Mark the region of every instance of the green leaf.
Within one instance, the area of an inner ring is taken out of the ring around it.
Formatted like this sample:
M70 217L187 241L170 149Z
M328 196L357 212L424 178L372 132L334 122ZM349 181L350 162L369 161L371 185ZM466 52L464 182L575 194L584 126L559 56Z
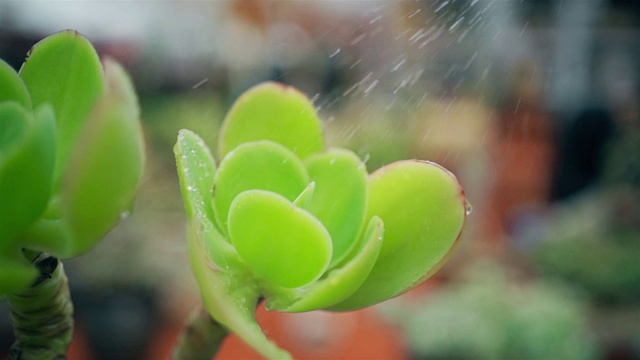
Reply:
M268 190L280 194L292 202L306 188L309 182L307 173L301 160L292 152L283 146L270 141L260 141L241 145L223 159L217 172L214 183L214 204L215 214L221 229L226 230L230 205L237 195L244 191L254 189Z
M56 187L71 154L72 149L95 102L103 90L103 73L99 58L90 42L85 38L74 31L63 31L45 38L36 44L31 50L28 58L20 70L20 75L29 91L34 107L47 102L54 108L57 125L57 150L54 176Z
M38 276L38 272L36 268L25 261L16 260L15 258L8 259L0 258L0 296L17 293L31 285Z
M445 169L435 163L416 161L400 161L382 168L371 175L369 181L369 197L368 216L378 215L384 223L385 229L384 243L377 261L369 276L356 293L331 309L341 311L358 309L381 302L405 292L421 283L439 269L450 255L457 244L466 216L466 199L455 177Z
M373 217L357 246L357 255L341 268L332 270L327 275L311 285L308 289L297 294L298 301L292 304L281 305L296 294L286 294L284 300L267 298L265 305L268 309L290 312L302 312L328 308L346 299L358 289L368 276L378 257L383 241L384 226L380 218ZM281 294L275 293L276 298Z
M130 211L141 177L144 159L142 132L139 122L139 110L134 89L124 70L115 62L108 59L104 63L107 88L88 117L86 126L83 130L74 149L64 176L64 185L62 195L63 215L74 239L68 248L53 252L57 257L64 258L75 256L89 249L111 229L120 220L121 216Z
M288 353L280 349L266 338L255 318L255 310L261 293L250 275L238 272L230 273L217 269L208 257L197 222L190 222L187 234L189 261L203 298L204 306L213 318L235 334L266 358L271 359L292 359Z
M0 58L0 102L7 101L14 101L20 104L25 109L30 111L32 108L31 99L28 91L24 83L20 77L12 67L2 60Z
M293 202L294 205L301 208L305 209L309 206L310 206L315 190L316 185L315 182L311 182L298 196Z
M212 191L215 172L215 162L203 140L191 131L187 130L180 130L178 140L174 149L183 198L189 221L199 233L199 237L203 240L208 255L220 269L230 270L232 266L239 267L239 257L232 245L215 229L212 202Z
M335 265L345 257L355 244L363 226L367 199L367 174L365 166L355 154L350 151L342 149L333 149L325 153L313 155L305 163L311 180L316 183L315 191L310 204L305 208L319 219L330 233L333 243L333 256L331 262L331 266Z
M45 209L50 196L55 148L54 140L55 128L53 112L50 106L44 106L38 107L33 115L29 113L16 102L2 102L0 106L0 173L0 227L0 248L16 246L12 240L34 222Z
M321 151L324 147L323 142L321 124L313 105L305 95L294 88L281 84L269 82L257 85L241 95L234 104L226 116L220 133L219 154L221 158L241 144L259 140L271 140L283 145L291 150L301 158L305 158L314 153Z
M280 195L265 190L249 190L237 195L230 208L228 226L230 240L247 264L259 278L277 286L292 288L303 286L319 278L327 268L331 259L332 247L330 235L319 221L306 211L296 207L288 200Z
M31 121L31 114L16 102L12 101L0 102L0 161L9 156L13 149L21 147L23 140L30 129Z

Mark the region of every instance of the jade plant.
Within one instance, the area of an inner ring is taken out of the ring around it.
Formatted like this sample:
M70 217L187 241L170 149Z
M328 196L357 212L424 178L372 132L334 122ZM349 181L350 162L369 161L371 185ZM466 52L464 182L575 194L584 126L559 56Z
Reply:
M188 130L180 131L175 149L178 172L188 220L187 240L190 264L202 295L204 307L214 321L206 333L206 321L196 315L190 329L184 335L174 354L175 359L186 358L190 347L212 352L197 358L209 358L216 350L224 331L232 331L266 358L286 358L290 355L267 339L255 320L255 309L263 299L266 309L287 312L302 312L315 310L346 311L361 309L397 296L413 288L434 274L450 256L458 243L467 213L467 203L462 189L453 174L435 163L415 160L397 161L368 175L364 162L350 150L325 147L320 120L310 100L295 88L275 83L263 83L250 89L238 98L227 114L221 130L218 144L219 166L200 137Z
M108 57L101 62L94 48L88 40L74 31L63 31L43 39L30 50L18 73L0 59L0 298L6 298L11 306L16 341L11 351L11 358L30 359L64 358L73 330L72 307L62 266L58 260L74 257L90 249L130 210L141 176L144 158L137 100L133 87L122 67Z

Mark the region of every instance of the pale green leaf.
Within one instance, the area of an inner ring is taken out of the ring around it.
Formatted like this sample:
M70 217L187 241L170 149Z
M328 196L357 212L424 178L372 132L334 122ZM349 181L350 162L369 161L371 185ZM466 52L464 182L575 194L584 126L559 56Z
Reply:
M292 87L276 83L269 82L257 85L243 93L234 104L226 116L221 130L219 144L219 156L223 157L238 146L244 143L260 140L271 140L288 148L298 156L304 158L323 149L322 128L314 107L307 96Z
M314 194L309 205L304 207L319 219L330 233L333 243L333 254L331 267L342 260L355 245L364 222L367 197L367 173L364 165L356 155L350 151L342 149L333 149L324 153L312 155L305 163L311 180L316 183Z
M14 101L18 103L27 110L31 111L32 109L31 99L27 89L23 81L13 68L0 58L0 102L7 101Z
M230 208L228 228L230 240L247 264L259 278L277 286L292 288L303 286L319 278L327 268L331 258L332 246L330 236L321 223L308 212L294 206L290 201L278 194L262 190L250 190L237 195Z
M98 55L89 41L74 31L67 30L52 35L40 41L32 48L26 61L20 70L20 75L29 91L34 107L47 102L54 107L57 129L57 148L54 181L58 182L71 154L73 146L81 132L88 114L103 90L104 85L103 72Z
M226 232L229 209L231 204L237 195L244 191L254 189L268 190L280 194L292 202L306 188L309 182L307 173L300 159L292 152L283 146L270 141L259 141L241 145L223 159L216 174L214 184L214 204L215 214L221 229Z
M369 181L369 197L368 216L379 216L384 223L385 230L384 241L378 260L364 284L349 298L331 309L338 310L354 310L378 303L398 295L418 285L440 268L450 255L457 244L466 216L466 199L455 177L445 169L434 163L408 160L394 163L382 168L371 175Z

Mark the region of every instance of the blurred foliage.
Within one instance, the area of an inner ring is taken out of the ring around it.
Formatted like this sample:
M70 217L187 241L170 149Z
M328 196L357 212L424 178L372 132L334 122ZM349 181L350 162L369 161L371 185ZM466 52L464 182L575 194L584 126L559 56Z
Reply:
M418 300L403 298L382 308L389 317L399 325L404 332L411 349L417 358L444 359L590 359L597 357L597 350L592 344L592 339L585 321L586 309L583 302L565 288L541 281L527 281L516 276L512 270L490 261L479 261L465 267L454 281L446 284L427 296Z
M173 172L174 162L173 154L166 149L173 149L179 129L188 129L200 134L207 145L213 149L217 149L218 134L224 115L224 98L208 89L194 89L193 91L174 94L157 94L141 97L142 119L153 151L159 154L163 162L167 160L166 170Z
M533 257L543 274L564 279L587 290L596 301L603 303L639 303L640 297L640 231L624 224L628 222L627 215L637 216L637 211L627 210L629 200L638 194L628 189L614 189L586 194L581 198L572 202L554 216L552 225L545 240L534 250Z
M553 213L552 221L545 238L534 252L534 258L544 274L561 278L582 287L588 291L596 301L606 304L640 304L640 232L640 132L632 127L623 132L620 137L610 145L602 184L567 203Z
M325 125L326 139L329 147L341 147L350 149L357 153L367 165L368 171L372 171L397 160L412 158L411 149L411 133L406 121L403 121L404 116L395 111L390 111L378 102L362 101L352 101L334 117L329 117Z

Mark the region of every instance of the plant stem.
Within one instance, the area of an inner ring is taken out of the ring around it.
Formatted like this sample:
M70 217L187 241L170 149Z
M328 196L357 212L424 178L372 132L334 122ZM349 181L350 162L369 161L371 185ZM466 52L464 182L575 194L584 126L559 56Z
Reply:
M190 314L185 327L174 349L171 360L211 360L219 350L223 340L228 333L219 323L215 321L205 309L199 307Z
M19 293L7 296L11 311L14 333L16 340L10 351L10 360L57 360L66 359L66 352L72 338L74 325L73 316L73 307L70 297L67 279L62 263L56 258L43 253L35 257L33 262L40 272L40 276L31 287Z

